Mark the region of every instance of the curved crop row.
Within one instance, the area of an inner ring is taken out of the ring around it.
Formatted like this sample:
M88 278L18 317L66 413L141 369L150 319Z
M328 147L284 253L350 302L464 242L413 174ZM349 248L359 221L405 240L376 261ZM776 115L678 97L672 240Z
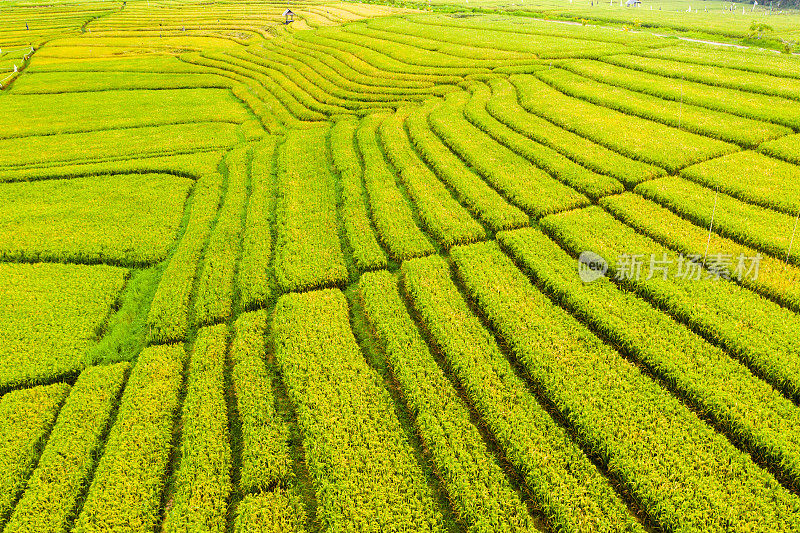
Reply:
M536 506L541 509L553 531L642 531L603 476L563 430L539 404L524 382L516 374L491 335L472 313L450 277L449 268L441 257L405 261L402 267L403 280L409 297L453 373L509 460L525 481Z
M520 104L527 110L579 135L604 145L628 157L659 166L671 172L697 162L724 155L737 150L736 146L622 113L564 95L533 76L527 75L516 75L509 78L518 91Z
M471 242L485 238L485 231L454 198L423 161L418 157L411 144L405 131L403 124L411 110L401 109L396 113L386 118L380 126L380 139L390 162L397 170L399 178L405 186L419 213L420 218L430 233L445 247Z
M491 184L504 194L512 202L534 217L538 217L563 210L587 205L589 201L586 197L567 187L504 146L498 143L488 135L468 122L463 116L463 108L469 100L469 94L465 92L449 94L445 104L430 113L429 122L431 128L441 139L447 145Z
M316 128L303 131L293 131L287 134L286 141L281 145L278 163L278 199L276 214L277 236L275 256L275 274L278 285L282 291L293 291L330 285L344 284L349 279L338 234L337 219L337 200L335 179L331 171L326 143L328 128Z
M712 263L718 258L724 259L728 256L727 264L722 263L718 266L727 266L732 279L740 257L751 258L757 256L757 251L714 233L709 237L709 229L686 220L653 202L633 193L627 193L601 200L600 204L621 220L643 234L648 236L670 248L686 255L704 257L707 249L708 261ZM757 277L753 275L743 275L738 281L744 286L796 311L800 311L800 267L789 265L782 259L767 256L760 259Z
M505 474L487 449L480 434L470 419L470 412L436 362L407 312L398 292L397 278L386 271L364 274L359 281L359 288L366 315L390 362L393 374L399 383L427 449L431 453L435 467L441 477L458 516L466 523L469 531L526 531L534 530L527 509L511 486Z
M343 117L335 122L331 130L330 145L333 162L340 176L341 198L341 216L356 268L362 271L385 268L387 264L386 255L380 247L370 222L363 183L363 170L356 147L355 135L359 122L353 117Z
M199 262L213 223L222 194L222 176L216 172L204 175L196 182L191 203L191 210L185 231L163 274L148 314L148 343L165 343L185 340L188 332L189 320L188 316L191 293Z
M702 135L752 148L767 140L791 133L786 127L711 110L690 104L668 100L595 81L563 69L537 71L536 76L544 82L567 95L624 113L636 116Z
M677 176L670 176L644 183L636 187L633 191L700 226L709 227L713 210L713 230L722 236L777 257L785 258L790 251L791 236L796 216L794 216L744 202L726 194L715 194L714 190ZM800 247L792 248L790 260L795 263L800 262ZM708 209L716 203L716 208Z
M591 141L527 111L519 104L515 87L505 77L488 81L493 94L486 104L487 112L500 122L517 132L560 153L575 162L595 172L613 177L629 187L665 173L662 169L624 156L602 145Z
M486 107L490 97L490 89L485 84L474 84L470 86L471 97L464 108L464 115L467 120L500 143L526 159L558 180L594 200L610 194L614 194L624 191L624 186L614 178L603 174L599 174L577 164L563 155L522 135L501 123L487 112Z
M796 129L800 126L800 102L774 96L760 95L722 87L714 87L700 83L672 78L630 69L613 64L615 56L611 56L600 61L565 61L561 66L578 74L606 83L666 99L692 104L702 107L758 120L764 120Z
M800 339L795 333L800 329L800 316L737 284L711 279L678 279L670 276L665 280L658 275L649 280L626 279L623 284L657 307L689 326L697 333L739 359L766 381L795 401L800 399ZM541 220L545 231L574 256L588 249L610 259L622 254L641 254L649 258L651 253L658 259L669 253L669 249L621 222L597 206L585 209L556 215Z
M800 167L753 151L743 151L707 161L684 169L680 173L682 177L728 194L743 201L795 216L800 210ZM787 142L793 154L796 148ZM786 137L787 140L798 138Z
M494 231L522 226L528 224L528 217L521 210L507 202L479 176L465 165L456 155L451 152L429 128L428 115L442 103L438 100L432 98L423 105L411 111L406 119L405 124L409 138L420 158L427 162L439 178L453 189L457 197L469 210L477 218L486 224Z
M783 488L774 478L754 464L750 457L735 448L639 369L593 335L575 319L534 288L528 280L500 250L495 242L454 248L452 256L467 289L498 333L514 352L534 383L555 406L574 430L577 439L595 454L656 523L668 531L724 530L731 524L757 531L789 531L800 525L800 499Z
M357 144L363 160L365 186L368 193L372 216L380 239L387 248L394 259L404 259L434 253L435 249L426 236L416 224L411 207L398 188L395 177L389 168L384 156L376 134L378 126L386 117L382 115L373 115L363 119L356 133Z
M284 295L278 302L274 316L275 355L290 397L296 408L298 423L303 434L306 460L318 499L317 517L325 528L340 531L382 531L386 529L424 531L443 531L442 518L395 413L395 407L377 373L367 365L350 328L347 301L339 290L330 290Z
M683 62L668 59L624 54L613 56L605 60L617 65L636 70L673 78L685 79L717 87L724 87L763 94L777 96L800 101L800 79L792 79L790 68L787 75L775 76L745 72L738 70L718 66L690 64ZM795 63L794 68L800 67L800 63Z
M765 382L754 376L749 369L668 316L634 295L621 290L608 279L585 285L575 273L575 260L537 229L526 229L499 234L498 239L501 244L547 293L552 295L574 315L616 346L625 354L645 366L698 411L707 414L732 441L763 461L787 478L792 486L800 487L800 437L794 429L800 425L800 409Z

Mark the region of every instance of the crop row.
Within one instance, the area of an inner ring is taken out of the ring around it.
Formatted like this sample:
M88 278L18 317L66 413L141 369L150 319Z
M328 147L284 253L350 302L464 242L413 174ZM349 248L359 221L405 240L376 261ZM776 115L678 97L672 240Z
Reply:
M49 434L58 413L70 390L70 386L64 382L27 389L21 389L7 393L0 400L0 525L5 523L37 462L43 441Z
M739 265L739 258L754 258L758 251L712 233L709 240L709 229L686 220L659 205L633 193L626 193L615 197L601 200L601 204L618 218L638 231L671 248L688 256L705 257L707 247L708 260L705 264L717 269L726 267L732 279L737 279L741 284L794 310L800 310L800 267L786 264L783 259L767 256L760 259L757 274L745 274L751 265L746 261L741 276L734 276L734 271ZM722 272L724 278L726 273Z
M288 430L276 412L272 378L265 365L265 337L268 327L268 315L264 310L241 314L234 324L235 333L230 352L232 371L233 392L236 400L236 407L241 425L241 461L239 485L243 494L269 490L277 486L288 487L291 476L291 459L288 446Z
M585 285L575 273L575 260L536 228L528 228L498 235L499 242L545 292L551 295L575 316L633 360L647 368L698 411L707 414L727 436L786 477L793 486L800 486L800 439L794 430L800 423L800 409L765 382L754 376L749 369L681 324L634 295L621 290L608 279Z
M479 30L457 26L438 26L418 23L416 17L411 17L382 17L366 21L364 25L373 30L400 35L408 42L425 49L434 49L451 56L470 59L480 66L495 66L498 60L506 61L534 60L540 52L544 40L556 46L565 42L558 39L542 38L530 34L526 39L510 40L506 33L489 30ZM345 31L351 31L351 26L345 26Z
M668 59L692 64L722 67L744 71L767 74L775 76L800 78L800 64L796 57L775 54L768 50L758 50L751 48L744 50L735 50L728 47L722 48L703 46L670 46L640 52L649 57Z
M536 72L537 77L554 88L570 96L591 102L598 105L695 133L748 147L754 147L765 141L790 133L790 128L715 111L689 104L668 100L595 81L563 69L554 69Z
M414 68L384 53L379 48L373 49L362 46L355 41L347 41L332 38L341 33L333 29L325 29L320 31L297 33L292 38L293 42L304 48L329 55L349 65L363 74L368 76L386 80L392 83L400 82L429 84L444 83L454 84L459 82L461 77L451 74L445 74L434 68Z
M786 258L789 253L791 261L797 263L800 258L800 249L789 250L794 223L796 217L756 205L749 204L723 193L718 194L712 189L676 176L662 178L637 186L634 191L698 225L706 227L710 227L712 210L714 214L713 227L714 232L742 244L762 251L773 256ZM716 208L708 209L716 203Z
M372 83L357 82L344 76L321 61L302 52L298 52L288 49L282 41L279 46L267 47L267 57L254 56L251 50L237 54L232 52L231 55L242 58L248 58L261 66L277 68L281 70L294 69L303 74L306 79L333 97L342 99L347 107L354 109L374 108L385 107L389 104L394 105L404 99L417 100L432 92L430 88L398 88L379 85L381 78L365 78ZM357 75L356 71L346 73Z
M468 122L463 115L463 109L469 99L469 94L465 92L448 94L445 104L432 111L429 117L429 125L448 147L457 154L506 197L529 214L536 217L588 204L589 200L569 187L562 184L540 169L532 166L528 161L497 142L488 135Z
M528 63L537 58L582 57L597 57L628 49L603 38L597 38L595 33L581 32L579 39L574 30L570 36L570 28L529 20L514 20L513 24L502 25L502 20L492 20L486 16L479 16L476 21L455 20L445 15L416 15L412 16L375 19L368 21L370 27L394 32L440 43L447 43L442 45L451 55L492 59L505 59L505 65L514 60L519 65L523 59ZM605 37L611 36L613 32L606 32ZM537 22L541 27L532 29ZM626 43L634 40L627 36ZM586 39L588 35L596 38Z
M339 290L329 290L285 295L278 300L274 319L275 353L290 398L296 409L298 423L303 435L305 457L318 499L317 518L323 527L339 531L381 531L387 528L420 531L443 531L443 520L395 412L395 407L378 374L368 366L350 329L347 301Z
M165 343L185 340L188 332L189 323L189 309L191 294L201 257L212 228L222 194L223 178L217 171L203 175L196 183L191 201L191 210L185 231L163 274L148 314L148 343Z
M337 48L351 52L383 70L410 76L427 76L423 80L437 81L437 79L447 80L451 83L457 83L461 76L481 72L489 72L487 68L478 67L470 60L463 58L456 58L398 42L389 41L364 33L355 33L338 28L322 28L312 35L296 34L296 38L306 41L321 42Z
M356 133L357 145L363 161L364 183L368 194L371 212L379 237L393 258L401 260L434 253L435 249L432 244L416 223L411 207L399 188L394 174L388 165L377 137L377 130L381 122L387 118L385 115L373 115L363 119Z
M434 94L442 89L432 82L414 79L413 75L408 79L378 68L357 57L342 50L314 46L309 42L305 42L286 35L281 41L283 53L290 54L295 59L311 62L319 71L328 73L328 78L338 80L342 83L355 87L359 87L359 92L374 90L385 95L396 95L411 94L415 95Z
M350 92L345 94L331 83L307 66L288 65L269 59L263 59L251 53L239 52L229 52L223 55L227 63L266 75L295 95L302 94L307 98L306 105L313 110L329 116L350 111L383 106L378 102L364 102L355 99L360 95Z
M120 530L154 530L160 515L161 502L172 444L173 426L179 406L178 396L183 380L182 374L186 355L182 345L148 347L139 356L123 394L119 410L81 511L73 530L80 533Z
M133 267L155 263L165 257L173 241L181 219L185 202L193 182L185 178L166 175L136 174L120 176L103 176L3 184L0 188L5 199L0 209L0 258L7 261L42 261L96 263L102 262Z
M369 23L355 23L343 27L336 37L341 38L348 36L363 46L379 49L384 53L408 64L411 70L421 67L434 68L444 74L466 75L480 72L509 63L517 63L531 60L533 56L506 52L498 50L488 50L418 37L404 33L372 28Z
M371 225L370 218L367 208L363 180L364 176L361 162L356 146L355 137L359 122L353 117L345 116L336 121L331 129L330 142L333 163L339 174L339 183L341 191L341 206L340 211L348 243L351 250L356 268L360 271L379 269L387 267L387 258L380 246Z
M426 448L431 453L434 465L442 480L457 514L471 531L525 531L533 529L527 509L513 489L504 473L486 447L479 432L470 419L470 412L434 359L401 300L396 277L385 271L364 274L359 281L359 288L367 317L389 360L393 374L402 390Z
M665 279L658 275L649 280L624 279L623 284L651 303L687 325L694 331L745 363L756 374L795 401L800 397L800 341L795 333L800 326L800 316L736 284L713 279L678 279L670 275ZM610 259L623 254L641 254L648 258L653 253L658 259L670 254L669 249L621 222L597 206L552 216L542 220L543 229L574 257L587 249ZM603 235L603 240L598 240L597 235Z
M554 24L549 20L531 17L513 17L484 14L461 18L452 17L446 14L420 14L408 19L419 25L428 25L449 37L454 29L462 36L467 33L463 30L472 30L483 38L482 43L489 47L502 46L523 47L527 45L514 41L524 41L529 35L539 39L543 37L553 37L552 43L558 50L582 53L602 50L606 53L617 48L610 48L603 43L612 43L632 45L664 44L660 39L644 32L634 32L620 33L617 28L597 26L584 27L570 24ZM537 46L533 51L540 57L549 57L542 54L543 50ZM601 47L593 48L595 43L600 43Z
M13 93L4 96L4 113L0 120L0 138L20 137L38 135L73 133L131 127L165 125L189 122L216 122L243 123L248 115L227 89L199 89L144 91L108 91L96 93L74 93L43 96L20 94L18 82ZM87 76L83 73L75 73L85 80ZM93 73L89 79L95 79L97 75ZM60 77L65 74L55 73ZM35 78L40 75L26 77Z
M800 167L780 160L768 157L757 152L746 151L730 154L724 157L714 159L683 169L680 174L685 178L730 195L743 201L792 215L796 214L800 209L800 200L798 194L800 190Z
M69 525L93 471L102 443L102 437L108 428L130 366L127 362L114 365L89 367L84 371L71 389L34 471L27 483L25 491L4 530L13 533L35 531L65 531ZM14 417L24 413L32 417L25 424L36 423L38 415L28 412L17 402L14 416L4 412L13 424ZM63 385L56 385L53 390L63 391Z
M517 75L510 78L517 90L520 104L523 108L581 136L608 147L628 157L659 166L671 172L694 163L736 151L733 145L625 114L564 95L533 76L527 75Z
M271 300L274 291L273 280L271 273L271 263L273 248L273 237L276 197L276 175L275 162L277 138L270 137L253 147L252 159L250 163L250 193L247 204L241 244L241 258L238 268L236 285L239 295L239 308L244 309L251 309L264 306Z
M337 216L337 197L335 180L330 167L326 142L328 128L315 128L310 130L289 132L280 148L278 166L278 200L276 209L277 238L275 256L275 273L278 285L282 291L293 291L328 285L338 285L346 282L348 275L339 239Z
M82 368L83 356L101 334L125 284L129 274L128 270L104 265L92 266L51 263L24 264L0 263L0 283L3 293L0 305L0 391L50 382L57 379L77 376Z
M194 344L189 365L187 392L182 406L180 458L170 499L172 504L166 513L162 529L166 532L186 532L200 530L223 533L226 529L226 515L229 496L231 492L231 452L228 431L228 416L225 395L224 373L227 347L227 325L222 324L200 329Z
M613 177L629 187L664 173L663 169L631 159L558 126L534 114L528 112L519 104L515 87L507 79L498 78L489 81L492 92L485 109L496 119L515 131L532 140L547 146L583 166L595 172Z
M757 94L721 87L714 87L701 83L671 78L629 69L625 67L599 61L564 61L561 66L576 73L602 82L666 99L687 103L710 109L759 120L764 120L796 129L800 126L800 103L782 98ZM614 56L603 60L612 61Z
M558 180L594 200L607 195L622 192L625 188L619 181L607 175L597 173L577 164L568 158L546 146L536 142L517 132L500 122L487 112L486 107L490 97L490 90L485 84L474 84L470 87L471 97L464 109L464 114L467 120L490 136L496 141L523 157Z
M467 290L489 321L516 356L537 388L555 406L571 427L578 442L597 457L655 523L670 531L720 530L733 523L740 527L763 531L786 531L796 527L800 518L800 500L752 462L751 458L735 448L659 385L595 336L574 318L534 288L528 280L500 250L497 244L493 242L453 248L452 257Z
M28 166L41 166L110 161L116 159L129 159L134 157L178 154L192 151L222 149L236 144L238 125L218 122L194 123L158 126L152 126L66 134L57 136L33 136L0 140L0 165L10 168L21 169ZM87 145L93 147L89 153L86 149Z
M224 199L208 243L198 276L194 307L194 319L196 325L209 325L223 321L232 315L234 300L234 282L238 257L241 251L240 239L243 228L249 189L251 152L246 148L237 148L228 153L225 162L227 173L227 184Z
M233 532L238 533L305 533L305 512L296 491L285 491L280 488L270 492L263 492L245 496L238 506L236 523Z
M168 174L195 179L209 172L215 172L222 155L221 152L212 150L194 152L186 154L159 156L144 154L136 159L109 160L104 162L69 164L39 168L33 167L0 170L0 183L20 181L29 181L96 176L111 174Z
M795 100L800 99L800 79L794 79L785 75L775 76L764 74L751 73L720 66L689 64L684 62L661 58L636 56L632 55L617 55L604 59L614 64L635 70L651 73L667 77L684 79L717 87L724 87L763 94L777 96ZM800 66L800 62L793 67Z
M521 226L528 223L528 216L516 207L507 202L478 175L464 164L462 160L452 153L429 128L428 117L432 110L442 104L439 100L432 99L410 112L405 122L405 126L410 140L418 154L433 170L440 179L454 190L456 196L467 208L471 214L486 224L494 231Z
M410 111L407 107L386 118L380 126L380 139L387 155L388 159L397 171L398 177L405 187L415 206L424 225L437 241L445 247L472 242L485 238L485 231L454 198L436 176L419 157L411 144L404 128L404 122Z
M271 78L262 73L231 64L224 55L207 52L202 55L185 55L181 57L185 61L211 68L216 72L237 81L248 90L233 90L235 94L249 105L260 118L267 114L274 114L282 124L293 125L308 121L320 121L324 119L325 115L311 109L305 95L302 91L296 91L291 88L287 90Z
M641 531L603 476L563 430L539 404L524 382L519 378L491 335L472 313L451 279L448 267L443 258L435 257L404 262L402 269L403 280L410 300L456 378L511 463L522 476L537 508L541 509L554 531Z
M800 140L800 133L794 135L786 136L763 144L759 149L766 154L795 164L800 166L800 155L798 155L797 147Z
M269 68L231 56L227 53L215 52L204 52L201 56L224 62L230 69L234 69L248 76L259 80L265 87L269 89L283 102L283 94L289 94L303 106L312 112L325 116L329 116L348 112L348 108L342 106L343 100L334 98L298 73L293 73L292 69L283 69Z

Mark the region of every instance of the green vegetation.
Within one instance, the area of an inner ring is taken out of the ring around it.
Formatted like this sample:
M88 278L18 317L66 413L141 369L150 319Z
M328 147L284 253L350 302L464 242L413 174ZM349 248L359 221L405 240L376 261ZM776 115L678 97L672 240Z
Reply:
M319 502L317 517L324 526L345 531L365 529L378 531L388 527L442 531L442 519L395 414L391 399L374 370L367 366L350 328L346 298L338 289L283 296L278 302L274 319L276 355L290 397L296 408L299 425L304 435L306 456Z
M768 523L768 530L783 531L796 521L800 512L800 500L786 490L723 437L713 431L676 399L591 333L587 329L535 288L493 242L454 249L453 257L465 285L491 323L517 356L534 383L555 406L574 430L579 442L595 453L656 522L673 524L676 529L720 529L731 520L743 527L760 527ZM639 435L637 439L624 438L631 434ZM737 484L728 482L735 475Z
M130 367L129 363L120 363L115 365L90 367L85 370L72 388L54 426L37 466L28 483L23 497L17 505L4 531L14 532L31 531L62 531L68 528L95 465L96 459Z
M241 251L239 243L244 223L249 181L249 163L250 153L243 149L231 151L225 162L227 178L225 197L217 215L217 219L204 253L203 263L198 275L195 304L195 321L197 325L210 325L224 320L231 315L234 301L234 283L238 258Z
M0 399L0 456L0 473L0 523L5 523L37 462L43 442L49 433L61 406L71 389L68 385L62 383L9 392Z
M275 178L275 161L276 139L269 137L254 147L252 159L250 163L250 192L242 238L241 258L238 269L236 287L239 292L239 304L242 309L249 309L265 306L271 299L275 289L272 271L273 238L272 234L276 201Z
M369 197L369 202L374 223L381 242L385 245L393 259L401 260L434 253L436 249L417 225L410 206L398 186L394 175L389 167L377 138L377 127L387 117L380 115L372 115L362 121L356 133L357 145L364 164L364 184Z
M148 347L139 357L124 392L117 417L75 526L74 531L83 533L114 530L144 530L153 528L158 518L166 471L171 448L174 417L178 410L178 398L185 356L184 348L179 345Z
M115 304L128 276L128 270L102 265L90 266L39 263L30 265L24 264L2 263L0 267L0 379L0 390L51 382L66 377L78 375L82 368L84 352L93 345L102 333L111 310Z
M800 46L799 0L740 5L720 0L575 1L387 0L281 3L171 0L3 0L0 4L0 496L0 530L11 532L401 532L800 532L800 185L800 59L788 53ZM609 264L605 277L584 283L602 258Z
M230 351L230 356L233 367L232 376L237 409L241 423L242 450L241 455L240 489L245 493L269 489L278 485L286 485L291 475L291 460L287 443L289 437L287 429L276 413L272 379L265 366L265 351L264 338L268 328L268 316L263 310L241 315L234 324L235 334Z
M610 340L623 354L644 365L699 411L705 413L736 443L743 443L745 448L788 479L792 486L798 486L800 481L800 445L792 429L799 423L800 410L768 384L757 378L743 365L633 294L621 290L608 279L585 285L574 274L574 260L536 227L500 234L499 241L545 291L564 304L571 313L602 337Z
M469 93L462 92L449 95L445 104L433 111L429 116L430 127L450 149L456 153L494 187L513 203L532 216L536 217L588 204L588 199L558 181L506 147L498 143L488 135L467 121L463 113L463 109L469 98Z
M105 262L126 266L141 266L163 260L173 242L182 216L183 206L193 184L190 179L160 174L133 174L53 180L25 183L0 184L0 192L5 200L0 207L0 258L9 261L45 261L91 263Z
M336 218L336 195L334 179L327 157L325 138L328 132L323 127L290 133L280 150L278 165L278 200L276 218L277 233L275 270L278 286L284 291L290 291L344 283L348 277L339 239Z
M363 189L363 170L355 144L355 138L358 122L351 117L338 119L332 128L330 142L333 162L340 176L341 196L341 213L349 245L352 250L353 260L357 268L363 271L387 267L387 259L379 244L372 228L365 200L365 193Z
M794 400L800 399L800 382L797 377L800 360L797 356L799 340L794 332L800 325L800 320L796 314L734 283L708 278L702 274L699 279L654 276L649 280L626 279L623 284L657 307L686 324L696 332L741 360L757 375ZM597 207L592 207L584 210L556 215L542 220L545 231L574 256L588 249L612 260L622 254L634 252L649 257L652 253L659 259L670 252L669 248L638 232Z
M471 313L452 281L444 260L432 258L404 263L403 272L408 293L421 317L471 401L490 427L495 438L505 451L509 460L522 473L536 505L542 509L550 524L557 530L639 531L638 527L630 517L610 486L590 461L529 392L526 384L518 377L490 334ZM453 253L458 255L461 248L456 248Z
M227 329L224 324L200 330L194 344L189 365L188 386L182 409L180 465L176 474L174 492L171 496L172 504L165 518L163 527L166 532L192 531L225 531L227 506L231 488L230 472L231 464L231 454L227 424L227 408L224 395L224 373L227 342Z
M470 421L469 411L437 364L408 314L398 292L397 279L388 272L367 273L358 282L366 313L383 346L395 377L403 391L425 444L444 483L457 514L467 524L470 531L524 531L532 529L526 509L511 487L503 472L487 450L480 434ZM454 448L450 443L451 439L458 440L461 444Z

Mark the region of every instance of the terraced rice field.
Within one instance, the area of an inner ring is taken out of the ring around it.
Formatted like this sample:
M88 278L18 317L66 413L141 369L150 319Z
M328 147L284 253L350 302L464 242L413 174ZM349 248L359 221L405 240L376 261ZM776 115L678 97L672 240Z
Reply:
M434 12L357 3L294 3L295 22L283 24L284 3L147 0L39 3L5 0L0 9L0 532L534 531L553 532L800 532L800 234L800 57L711 47L639 32L496 14ZM580 278L577 257L588 250L608 261L607 275L588 284Z

